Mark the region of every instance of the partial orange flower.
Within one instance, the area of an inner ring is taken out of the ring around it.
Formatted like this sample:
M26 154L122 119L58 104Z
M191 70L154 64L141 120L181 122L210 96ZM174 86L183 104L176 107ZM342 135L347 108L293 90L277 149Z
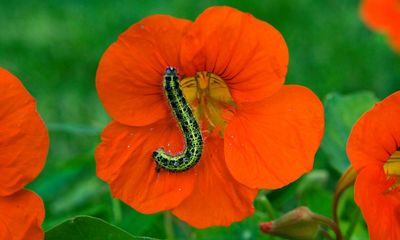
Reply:
M362 116L353 127L347 145L347 153L353 167L358 173L355 184L355 201L360 208L366 221L371 239L400 239L400 196L398 184L400 169L400 148L400 127L399 123L400 115L400 90L377 104L369 111Z
M391 44L396 51L400 52L400 0L363 0L361 6L361 14L366 24L371 28L377 31L385 33L388 37Z
M44 235L41 227L44 217L44 207L41 198L33 192L23 189L25 185L32 181L40 172L44 165L48 150L49 141L47 130L42 120L36 110L36 105L35 101L17 78L5 70L0 67L0 87L1 91L0 98L0 179L0 239L20 240L25 239L43 239Z
M110 185L113 196L120 199L142 213L152 213L169 210L176 216L194 226L200 228L217 225L229 225L233 222L239 221L254 213L252 202L260 188L276 189L285 186L312 169L314 156L323 135L323 110L321 102L309 89L295 85L283 86L288 66L288 49L280 33L270 25L248 14L229 7L213 7L207 9L193 22L168 16L158 15L148 17L133 25L112 44L101 59L98 69L96 83L99 96L106 110L114 118L102 134L102 142L96 149L97 175ZM167 66L176 67L181 77L180 84L184 95L201 127L204 143L203 154L198 164L189 170L177 173L162 169L158 173L152 153L160 147L172 153L179 153L185 148L184 139L163 90L163 76Z

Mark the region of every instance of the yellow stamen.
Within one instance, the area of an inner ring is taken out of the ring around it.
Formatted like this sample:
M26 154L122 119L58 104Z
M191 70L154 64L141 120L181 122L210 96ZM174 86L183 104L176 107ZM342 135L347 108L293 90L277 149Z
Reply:
M395 151L391 156L386 162L384 165L384 170L389 180L393 181L393 185L390 186L387 190L387 192L390 192L397 189L400 185L400 151Z
M400 176L400 151L395 151L397 152L394 152L384 165L384 169L386 174L389 176Z
M198 72L195 76L182 79L180 83L185 97L190 104L196 117L199 121L202 128L204 130L209 134L223 136L223 134L228 122L224 114L225 111L231 111L236 108L228 87L223 79L214 74L207 72Z

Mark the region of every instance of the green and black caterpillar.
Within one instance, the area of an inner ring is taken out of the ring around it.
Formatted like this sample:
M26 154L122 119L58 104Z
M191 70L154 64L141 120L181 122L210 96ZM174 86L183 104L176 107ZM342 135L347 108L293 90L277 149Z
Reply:
M203 148L203 141L199 125L189 105L184 96L179 84L179 78L177 74L177 70L173 67L166 67L163 83L164 91L170 106L183 134L185 143L185 147L183 151L176 155L172 155L166 152L161 148L153 152L152 156L155 160L157 164L156 170L159 172L161 168L173 172L181 172L190 169L198 163L201 157Z

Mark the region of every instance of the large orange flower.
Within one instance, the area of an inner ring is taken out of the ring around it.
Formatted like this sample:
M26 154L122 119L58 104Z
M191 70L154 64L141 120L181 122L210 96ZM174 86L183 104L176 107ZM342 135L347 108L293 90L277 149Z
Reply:
M400 127L399 123L400 115L400 90L374 106L373 109L365 113L354 126L350 135L347 146L347 153L352 164L358 174L356 179L355 188L355 201L360 208L366 221L371 239L400 239L400 196L397 179L400 173L399 169L400 151L399 153L400 141Z
M364 20L369 27L373 29L384 33L388 35L389 40L391 44L395 50L400 52L400 0L363 0L361 6L361 14Z
M284 40L279 32L270 25L250 15L228 7L213 7L204 11L194 22L161 15L151 16L130 27L105 53L100 62L97 74L97 88L101 101L113 119L102 134L102 142L96 149L97 175L110 184L112 194L142 213L152 213L169 210L179 218L199 228L215 225L229 225L254 213L252 202L260 188L276 189L286 185L312 169L314 155L320 143L323 131L323 108L318 98L307 88L294 85L283 86L288 64L288 51ZM176 154L184 148L184 141L163 91L163 77L166 66L175 66L180 74L183 92L200 124L204 140L204 150L199 163L192 169L178 173L162 170L158 173L151 153L161 147Z
M43 239L44 236L41 227L44 217L44 207L41 198L33 192L23 189L25 185L34 179L40 172L44 166L45 160L47 154L49 141L46 127L36 111L36 106L35 101L23 86L18 79L0 67L0 87L1 91L0 98L0 179L0 239L20 240L25 239Z

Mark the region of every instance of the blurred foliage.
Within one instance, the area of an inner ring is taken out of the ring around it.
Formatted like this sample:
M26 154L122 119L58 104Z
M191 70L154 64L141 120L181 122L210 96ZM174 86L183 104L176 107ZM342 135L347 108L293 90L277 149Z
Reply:
M343 155L343 143L340 156L331 153L334 146L326 142L323 150L317 153L314 171L286 187L273 191L261 191L254 204L257 210L255 215L228 228L216 227L201 230L193 229L186 224L167 214L142 215L112 198L107 185L96 177L93 155L101 130L110 120L98 99L95 87L95 78L98 61L105 50L120 34L132 24L147 16L154 14L166 14L193 20L206 8L213 5L229 5L252 14L276 27L283 35L289 47L290 61L286 83L304 85L310 88L322 99L330 93L348 94L360 90L372 91L366 98L366 102L375 101L372 94L381 99L400 88L400 56L393 52L382 35L371 31L360 20L357 0L343 1L335 0L317 1L267 0L263 1L253 0L244 1L234 0L198 1L176 0L165 1L123 0L119 1L95 0L82 1L74 0L58 0L50 1L18 0L12 1L0 0L0 65L18 76L37 101L38 110L49 128L51 141L50 151L44 171L29 187L42 196L46 207L46 218L43 226L47 230L69 218L82 214L95 216L120 227L134 235L161 238L167 238L166 225L171 224L174 236L179 239L273 239L260 233L257 226L260 221L268 221L300 205L308 206L312 211L331 217L332 195L341 170L348 164ZM367 239L366 227L352 197L352 191L346 191L340 205L340 221L345 233L352 239ZM344 104L326 110L328 119L326 132L339 131L340 141L347 139L349 123L346 119L342 107L350 111L360 103ZM341 101L341 95L332 95L324 102L329 106Z
M321 144L321 148L326 152L329 157L328 160L329 164L335 169L342 173L349 165L349 161L346 152L346 147L347 139L351 131L352 127L362 114L372 108L373 104L377 102L378 100L373 93L364 91L365 92L358 92L347 95L341 95L336 93L328 94L325 99L324 105L325 113L325 133L324 138Z

